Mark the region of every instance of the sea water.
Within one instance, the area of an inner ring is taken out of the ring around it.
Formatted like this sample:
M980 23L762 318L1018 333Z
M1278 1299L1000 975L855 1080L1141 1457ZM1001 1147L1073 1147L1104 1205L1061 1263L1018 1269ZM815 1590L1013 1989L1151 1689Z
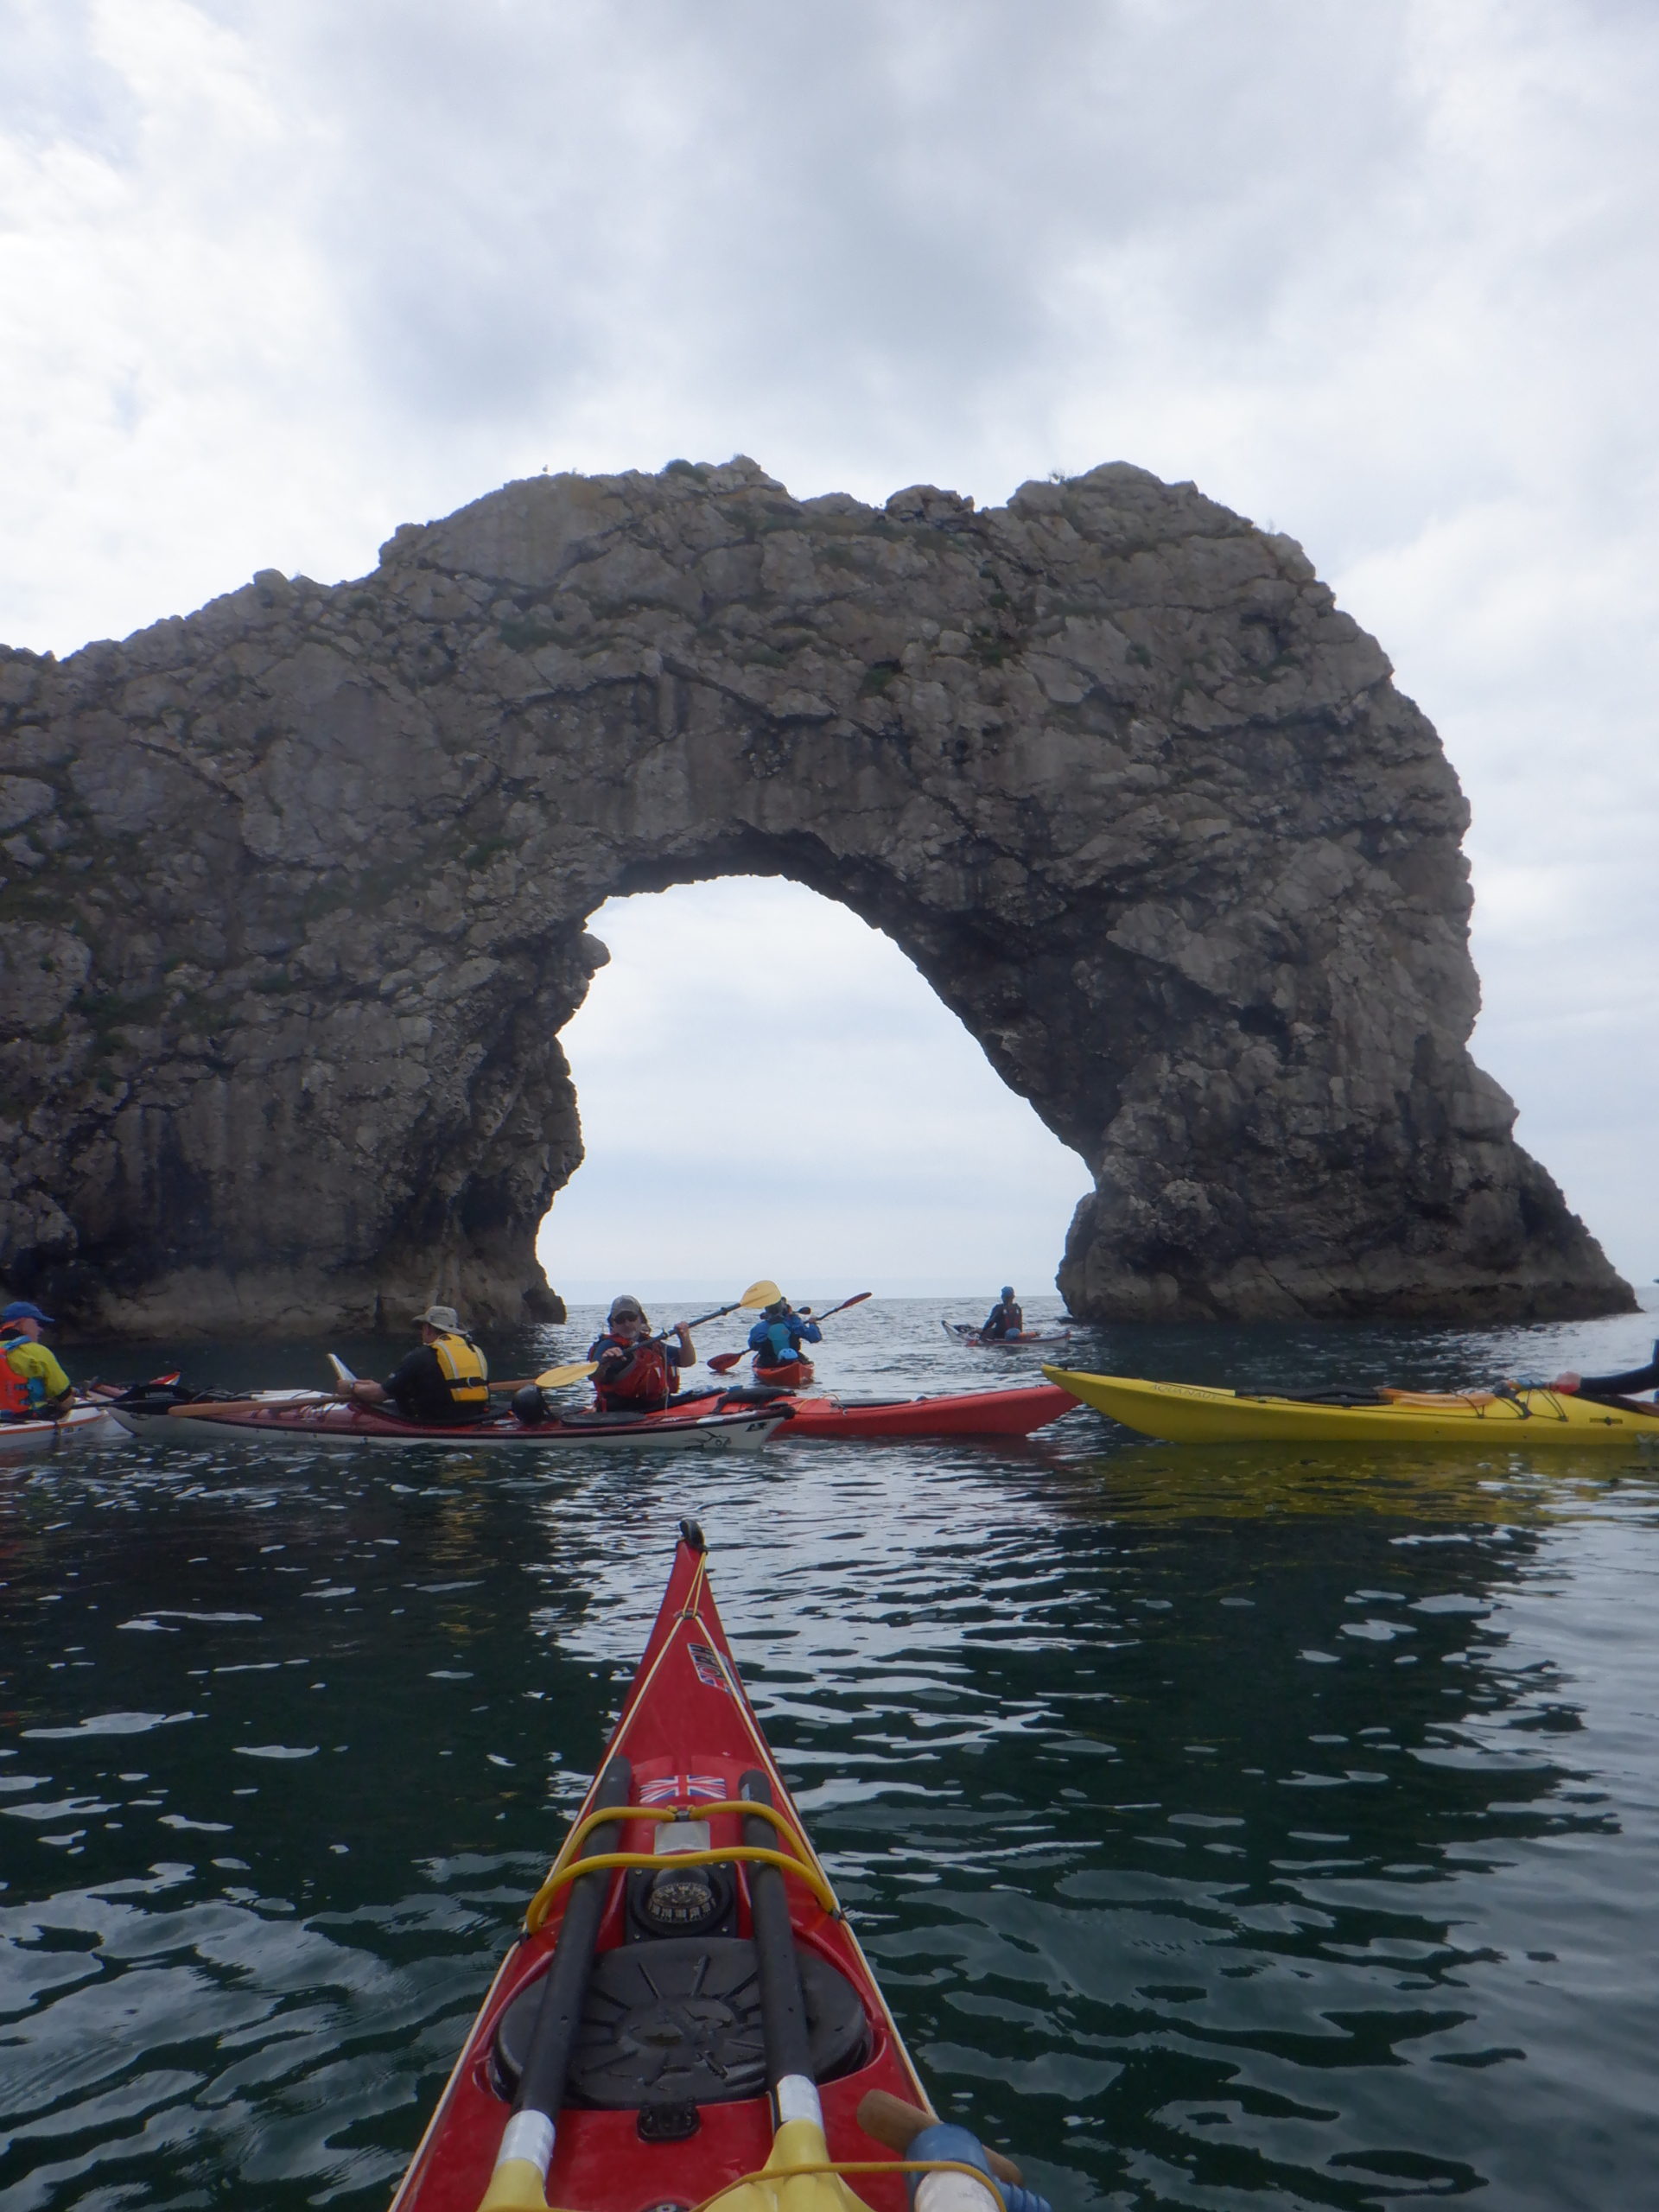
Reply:
M653 1617L682 1514L702 1520L716 1596L762 1721L939 2108L1011 2150L1058 2207L1371 2207L1467 2195L1509 2212L1645 2203L1659 2158L1659 1448L1530 1452L1512 1427L1461 1448L1176 1447L1145 1442L1082 1410L1027 1444L776 1444L759 1457L254 1448L183 1422L164 1442L82 1446L0 1474L0 2198L11 2212L382 2205L414 2145L492 1972L590 1776ZM1074 1364L1168 1378L1311 1388L1340 1381L1451 1385L1640 1359L1656 1324L1629 1319L1481 1334L1400 1329L1109 1330L1071 1340ZM955 1389L1037 1379L1039 1354L968 1351L938 1326L969 1305L871 1302L829 1324L820 1378L854 1389ZM189 1380L297 1385L323 1380L320 1346L266 1355L221 1346L189 1352ZM501 1374L582 1356L594 1315L492 1346ZM138 1376L161 1363L130 1350L73 1353L77 1371ZM337 1344L359 1372L385 1372L402 1346ZM705 1352L740 1341L731 1322L705 1332Z

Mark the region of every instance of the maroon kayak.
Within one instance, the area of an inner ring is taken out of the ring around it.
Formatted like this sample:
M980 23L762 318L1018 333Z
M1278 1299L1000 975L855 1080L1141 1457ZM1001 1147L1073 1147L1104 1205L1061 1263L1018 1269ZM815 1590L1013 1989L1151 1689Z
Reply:
M508 1414L480 1423L438 1425L412 1423L375 1408L318 1401L315 1394L274 1392L258 1397L174 1404L110 1400L107 1411L132 1434L173 1442L200 1441L204 1430L231 1431L240 1440L276 1443L310 1440L359 1445L440 1445L454 1449L639 1448L691 1450L758 1449L788 1423L788 1410L779 1402L724 1404L719 1394L658 1414L563 1413L531 1426Z

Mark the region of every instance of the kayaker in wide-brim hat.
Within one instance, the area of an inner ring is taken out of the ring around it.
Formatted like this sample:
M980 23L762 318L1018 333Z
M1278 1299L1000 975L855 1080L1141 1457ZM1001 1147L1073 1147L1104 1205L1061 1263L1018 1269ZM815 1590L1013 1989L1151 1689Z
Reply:
M402 1361L384 1384L370 1380L353 1382L344 1395L356 1402L372 1407L391 1402L402 1420L423 1426L461 1426L483 1419L489 1411L488 1370L486 1357L461 1326L455 1308L435 1303L416 1317L422 1344Z
M677 1389L680 1369L696 1364L697 1357L690 1333L683 1324L676 1324L669 1333L673 1341L651 1336L649 1319L639 1299L625 1293L613 1300L605 1329L588 1349L586 1357L596 1363L593 1379L595 1408L601 1411L650 1412L668 1405Z

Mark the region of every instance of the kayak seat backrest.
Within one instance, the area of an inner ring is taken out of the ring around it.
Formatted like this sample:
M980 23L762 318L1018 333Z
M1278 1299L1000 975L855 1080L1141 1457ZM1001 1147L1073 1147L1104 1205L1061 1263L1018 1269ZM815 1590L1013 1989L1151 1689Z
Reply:
M766 2092L766 2052L756 1946L747 1936L649 1937L599 1953L594 1962L571 2064L565 2101L574 2106L623 2111L664 2104L709 2105L760 2097ZM868 2061L872 2045L871 2031L858 1991L838 1969L805 1945L798 1946L814 2077L823 2082L855 2070ZM501 2016L494 2038L493 2070L499 2090L510 2098L516 2091L540 1998L539 1976L518 1992Z

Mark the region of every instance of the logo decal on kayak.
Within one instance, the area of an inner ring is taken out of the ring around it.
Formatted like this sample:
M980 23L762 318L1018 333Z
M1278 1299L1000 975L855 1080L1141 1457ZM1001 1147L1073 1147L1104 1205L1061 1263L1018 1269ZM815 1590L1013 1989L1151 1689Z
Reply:
M731 1694L731 1688L720 1656L710 1646L691 1641L687 1646L687 1650L699 1681L707 1686L718 1688Z
M718 1802L729 1794L721 1777L682 1774L659 1777L644 1783L640 1788L639 1802L643 1804L652 1805L671 1802L690 1802L698 1799Z

